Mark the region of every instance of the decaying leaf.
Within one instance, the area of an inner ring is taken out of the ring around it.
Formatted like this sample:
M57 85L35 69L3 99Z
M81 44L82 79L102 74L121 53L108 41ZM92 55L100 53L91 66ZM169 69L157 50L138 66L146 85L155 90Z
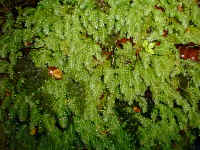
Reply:
M49 75L53 77L57 80L61 80L62 78L62 71L55 67L51 66L52 67L48 67L48 71Z

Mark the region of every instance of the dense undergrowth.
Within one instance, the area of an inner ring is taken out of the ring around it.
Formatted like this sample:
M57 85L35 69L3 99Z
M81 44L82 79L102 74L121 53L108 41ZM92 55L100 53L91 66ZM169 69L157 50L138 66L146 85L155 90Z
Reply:
M2 23L0 41L0 123L0 130L4 131L6 146L9 150L31 150L92 149L104 150L153 149L178 149L195 149L199 135L200 121L200 66L199 62L181 59L175 44L195 43L200 46L200 9L196 0L168 0L164 1L154 0L52 0L41 0L35 8L25 7L17 7L17 15L9 12L5 15L7 20ZM62 79L58 80L49 75L48 69L51 65L62 71Z

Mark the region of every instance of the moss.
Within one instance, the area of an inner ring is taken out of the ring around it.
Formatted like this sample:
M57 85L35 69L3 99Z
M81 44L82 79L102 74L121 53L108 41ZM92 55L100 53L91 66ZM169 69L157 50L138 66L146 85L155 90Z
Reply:
M17 16L9 14L2 28L2 33L0 37L0 85L0 120L8 140L8 149L121 149L187 149L197 147L199 124L200 77L199 79L200 66L199 62L181 58L177 46L186 45L193 43L197 48L200 43L199 37L200 27L200 9L195 1L165 1L161 2L156 0L149 1L139 0L135 1L127 0L88 0L84 1L72 0L42 0L33 8L19 8ZM57 80L47 73L50 67L56 68L62 75L62 79Z

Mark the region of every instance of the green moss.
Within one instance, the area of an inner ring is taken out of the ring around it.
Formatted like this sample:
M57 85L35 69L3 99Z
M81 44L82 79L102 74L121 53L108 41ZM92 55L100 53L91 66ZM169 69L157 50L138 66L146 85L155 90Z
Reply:
M2 33L0 37L0 77L0 85L0 120L8 140L8 149L36 149L40 150L47 149L143 149L187 149L195 147L194 142L199 132L199 125L200 75L200 63L181 59L175 45L192 42L200 46L199 34L200 30L200 9L195 1L184 0L180 2L175 0L161 2L156 0L139 0L135 1L127 0L88 0L84 1L72 0L41 0L35 8L18 9L19 13L15 20L11 13L7 17L7 21L2 28ZM54 66L63 72L62 80L56 80L48 75L48 66ZM122 38L134 40L118 43ZM36 130L36 134L30 134L32 129ZM134 111L134 107L139 108L139 112ZM179 5L182 5L182 11L178 10ZM156 45L157 41L161 44Z

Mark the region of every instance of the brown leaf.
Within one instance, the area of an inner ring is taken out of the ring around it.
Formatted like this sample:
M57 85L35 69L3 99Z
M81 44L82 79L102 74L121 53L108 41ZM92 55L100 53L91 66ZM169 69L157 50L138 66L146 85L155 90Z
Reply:
M62 71L57 68L53 66L49 67L48 66L48 71L49 75L53 77L57 80L61 80L62 78Z
M138 112L137 113L141 112L141 110L138 106L134 106L133 108L134 112Z

